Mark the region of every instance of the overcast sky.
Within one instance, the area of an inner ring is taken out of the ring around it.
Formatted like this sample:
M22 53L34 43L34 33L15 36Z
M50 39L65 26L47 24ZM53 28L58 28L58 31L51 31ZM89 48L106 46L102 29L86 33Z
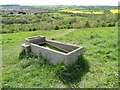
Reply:
M119 1L120 0L0 0L0 5L11 4L27 5L106 5L117 6Z

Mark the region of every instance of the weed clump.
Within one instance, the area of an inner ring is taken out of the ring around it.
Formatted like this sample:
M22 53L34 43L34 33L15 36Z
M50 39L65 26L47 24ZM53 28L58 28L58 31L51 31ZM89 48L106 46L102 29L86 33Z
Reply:
M82 76L85 76L83 75L89 71L89 65L87 61L87 59L86 61L84 57L79 57L77 61L75 61L77 62L71 65L66 65L62 64L56 67L55 69L56 73L55 71L56 75L56 77L57 75L59 79L65 84L73 84L74 83L75 84L79 82L80 81L81 81Z
M22 64L22 68L26 68L24 67L29 66L31 65L29 64L33 65L38 66L42 68L43 67L48 69L50 71L48 72L53 72L56 78L62 81L63 83L68 84L76 83L80 81L83 75L89 71L89 65L87 61L83 56L79 56L77 60L74 64L70 65L66 65L62 63L58 65L54 66L49 63L49 61L40 54L39 56L36 56L32 53L28 53L30 54L26 57L25 56L23 53L23 51L22 51L23 56L21 57L23 58L24 55L24 58L27 58L29 61L28 65L25 64L25 66L23 65Z
M24 51L23 49L19 55L19 60L21 60L26 57L25 49Z

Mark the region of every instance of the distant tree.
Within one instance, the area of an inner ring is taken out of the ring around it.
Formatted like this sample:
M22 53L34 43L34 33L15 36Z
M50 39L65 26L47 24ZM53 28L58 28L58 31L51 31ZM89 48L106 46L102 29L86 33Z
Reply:
M10 14L15 14L12 12L10 12Z
M98 22L92 22L90 27L98 27Z
M29 31L32 31L31 27L30 29L29 27Z
M90 27L89 23L90 22L86 21L86 27Z
M55 30L59 30L59 27L57 26L55 26Z
M106 27L106 22L105 21L101 21L99 24L100 27Z
M33 30L34 31L38 30L34 27Z

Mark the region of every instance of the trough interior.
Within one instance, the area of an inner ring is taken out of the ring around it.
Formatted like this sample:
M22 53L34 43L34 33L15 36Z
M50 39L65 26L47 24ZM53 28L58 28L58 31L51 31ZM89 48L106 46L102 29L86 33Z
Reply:
M68 53L80 47L64 44L50 41L46 41L43 43L39 43L38 45L51 49L61 52L66 53Z
M70 52L80 47L76 46L65 44L57 42L51 41L49 41L49 40L45 42L48 44L54 46L63 50L67 50L65 51Z
M31 38L27 38L24 40L28 43L33 43L38 45L41 46L55 50L60 52L67 53L68 53L80 47L76 46L65 44L62 43L49 40L46 40L45 37L38 36L36 37Z
M43 43L38 45L51 49L61 52L66 53L70 52L66 50L64 50L62 49L54 46L46 43Z

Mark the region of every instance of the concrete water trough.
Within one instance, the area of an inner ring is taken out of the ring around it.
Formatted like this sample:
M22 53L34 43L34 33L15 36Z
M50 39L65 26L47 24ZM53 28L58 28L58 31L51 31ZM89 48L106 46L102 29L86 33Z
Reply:
M84 51L82 46L73 45L69 44L65 44L60 42L49 40L45 40L47 39L43 36L35 36L37 37L27 38L25 39L25 43L27 44L22 44L22 45L26 51L26 54L29 50L30 51L34 54L38 56L42 54L42 56L46 58L51 64L55 65L63 63L69 65L67 64L72 64L77 60L80 55L83 55Z

